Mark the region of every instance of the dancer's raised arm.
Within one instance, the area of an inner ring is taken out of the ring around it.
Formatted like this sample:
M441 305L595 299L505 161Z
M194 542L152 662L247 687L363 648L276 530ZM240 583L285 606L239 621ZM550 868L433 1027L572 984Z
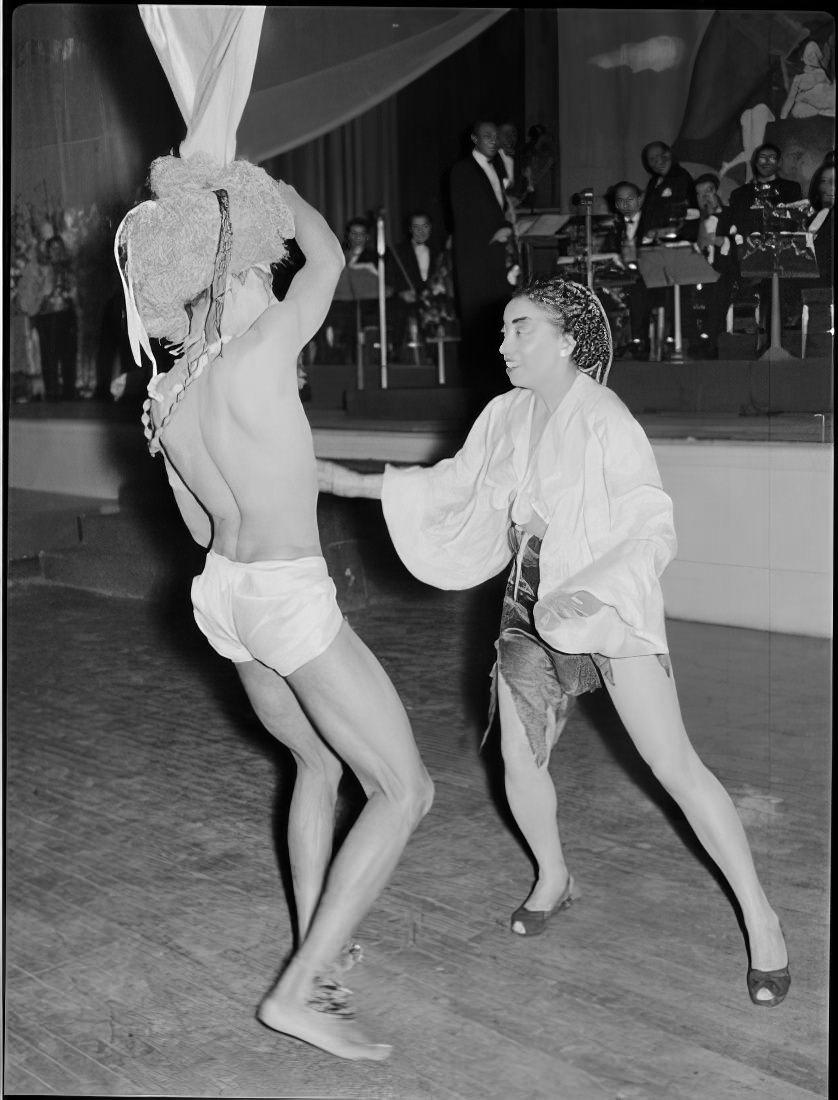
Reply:
M296 311L299 329L299 343L301 347L311 339L322 325L330 307L336 286L345 262L340 243L323 216L301 197L290 184L281 184L282 194L294 217L296 241L305 257L305 264L292 281L283 303Z

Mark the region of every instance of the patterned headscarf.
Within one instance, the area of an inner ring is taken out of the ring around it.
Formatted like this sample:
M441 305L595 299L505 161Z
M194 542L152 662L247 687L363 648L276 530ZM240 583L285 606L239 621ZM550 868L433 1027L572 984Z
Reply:
M582 284L556 277L532 279L515 295L524 297L543 309L565 334L575 339L576 343L573 354L573 360L579 370L595 379L598 383L606 385L613 357L611 331L603 306L594 292Z

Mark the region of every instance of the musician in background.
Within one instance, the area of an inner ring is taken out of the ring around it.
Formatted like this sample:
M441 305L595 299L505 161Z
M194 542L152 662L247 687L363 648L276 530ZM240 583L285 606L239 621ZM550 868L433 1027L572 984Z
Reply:
M326 319L316 338L318 360L325 363L343 363L352 361L357 335L358 315L354 301L336 297L331 305ZM353 270L362 270L377 278L378 272L378 257L373 238L373 223L361 215L352 217L346 224L342 244L345 266ZM361 301L360 325L362 329L377 326L379 309L377 301L371 298ZM390 274L390 257L385 252L385 280L388 286L392 285Z
M514 123L507 121L499 124L497 128L499 145L497 154L498 162L508 199L519 206L529 204L533 194L531 171L518 149L518 130Z
M659 233L683 222L689 210L697 208L697 200L693 180L687 170L674 160L670 146L661 140L646 144L642 152L643 163L650 175L643 198L642 208L641 231L644 236L656 237Z
M751 163L754 179L733 191L730 198L730 210L732 222L743 237L753 232L761 232L763 228L763 211L767 206L796 202L802 198L802 189L797 181L784 179L777 174L782 154L778 146L771 143L762 143L754 152Z
M508 381L498 349L498 338L504 306L509 296L507 244L514 233L508 217L508 201L496 163L499 141L495 122L478 119L470 129L471 153L453 165L449 180L453 233L454 274L461 325L460 363L466 371L476 410L481 409L488 399L508 388Z
M617 354L621 356L627 355L638 360L647 360L649 355L649 326L651 310L656 305L664 303L661 289L648 289L636 269L637 250L643 242L642 223L642 190L632 181L622 180L610 187L607 196L615 215L614 225L605 243L604 251L619 253L624 264L636 273L636 280L626 291L626 299L628 303L631 338L627 347L618 349Z
M432 243L433 222L429 214L420 209L410 214L407 221L408 239L395 245L393 250L394 256L393 272L396 294L393 300L393 324L398 345L408 351L407 362L418 361L425 356L424 351L420 354L419 344L423 335L421 321L423 304L429 293L432 279L437 271L441 258L440 250Z
M767 142L756 147L751 160L753 179L733 191L730 198L731 235L737 244L753 233L762 233L764 229L766 212L776 205L797 202L802 198L802 189L797 181L785 179L777 174L782 155L781 149L773 143ZM782 314L785 318L795 313L795 304L799 294L790 284L791 280L780 279L780 293ZM770 316L771 302L771 279L750 280L760 297L763 324L767 331L766 319Z
M401 301L408 304L415 303L419 294L427 287L431 274L435 270L440 251L431 242L433 225L430 215L423 211L415 211L409 216L407 224L408 239L396 245L394 250L397 258L396 288Z
M687 301L693 308L688 312L693 319L692 348L701 359L718 359L718 338L724 327L726 315L731 301L736 273L736 265L729 235L731 220L730 211L723 203L719 194L719 177L713 173L705 173L694 180L700 216L696 243L701 252L719 276L716 282L702 285L700 289L689 287ZM700 306L704 316L697 316Z
M343 244L344 257L347 265L355 267L365 267L373 273L377 275L378 256L372 242L372 230L369 222L364 217L353 217L346 225Z
M636 251L642 239L640 232L642 191L637 184L622 179L609 190L607 198L616 215L613 228L607 240L605 250L619 253L624 263L636 262Z

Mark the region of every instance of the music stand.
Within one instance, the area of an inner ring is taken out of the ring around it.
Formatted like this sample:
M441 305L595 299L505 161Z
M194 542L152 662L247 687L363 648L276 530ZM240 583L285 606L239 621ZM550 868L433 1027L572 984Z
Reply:
M558 249L558 235L572 216L555 209L537 209L517 217L518 239L522 247L522 256L525 260L525 278L531 278L535 272L533 257L533 249L548 247L554 250Z
M370 300L379 301L379 281L377 275L363 268L355 268L348 265L343 268L333 296L333 301L355 301L356 333L356 383L358 391L364 389L364 362L363 357L364 337L361 312L362 302Z
M642 247L638 249L637 258L638 269L646 286L651 288L672 286L673 290L673 311L674 346L671 362L683 362L680 285L692 285L717 282L719 276L695 245L681 245Z
M781 336L782 330L779 285L780 278L818 278L819 270L812 235L805 232L786 231L770 232L749 234L741 248L740 257L740 270L743 276L754 278L771 278L771 298L770 343L760 359L790 359L795 357L782 347Z

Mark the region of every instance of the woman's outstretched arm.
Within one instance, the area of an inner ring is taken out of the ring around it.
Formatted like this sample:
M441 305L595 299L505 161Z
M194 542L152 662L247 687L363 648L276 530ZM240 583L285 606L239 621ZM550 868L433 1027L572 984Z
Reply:
M333 462L317 459L318 482L320 491L343 497L358 497L370 499L382 499L383 474L361 474Z

